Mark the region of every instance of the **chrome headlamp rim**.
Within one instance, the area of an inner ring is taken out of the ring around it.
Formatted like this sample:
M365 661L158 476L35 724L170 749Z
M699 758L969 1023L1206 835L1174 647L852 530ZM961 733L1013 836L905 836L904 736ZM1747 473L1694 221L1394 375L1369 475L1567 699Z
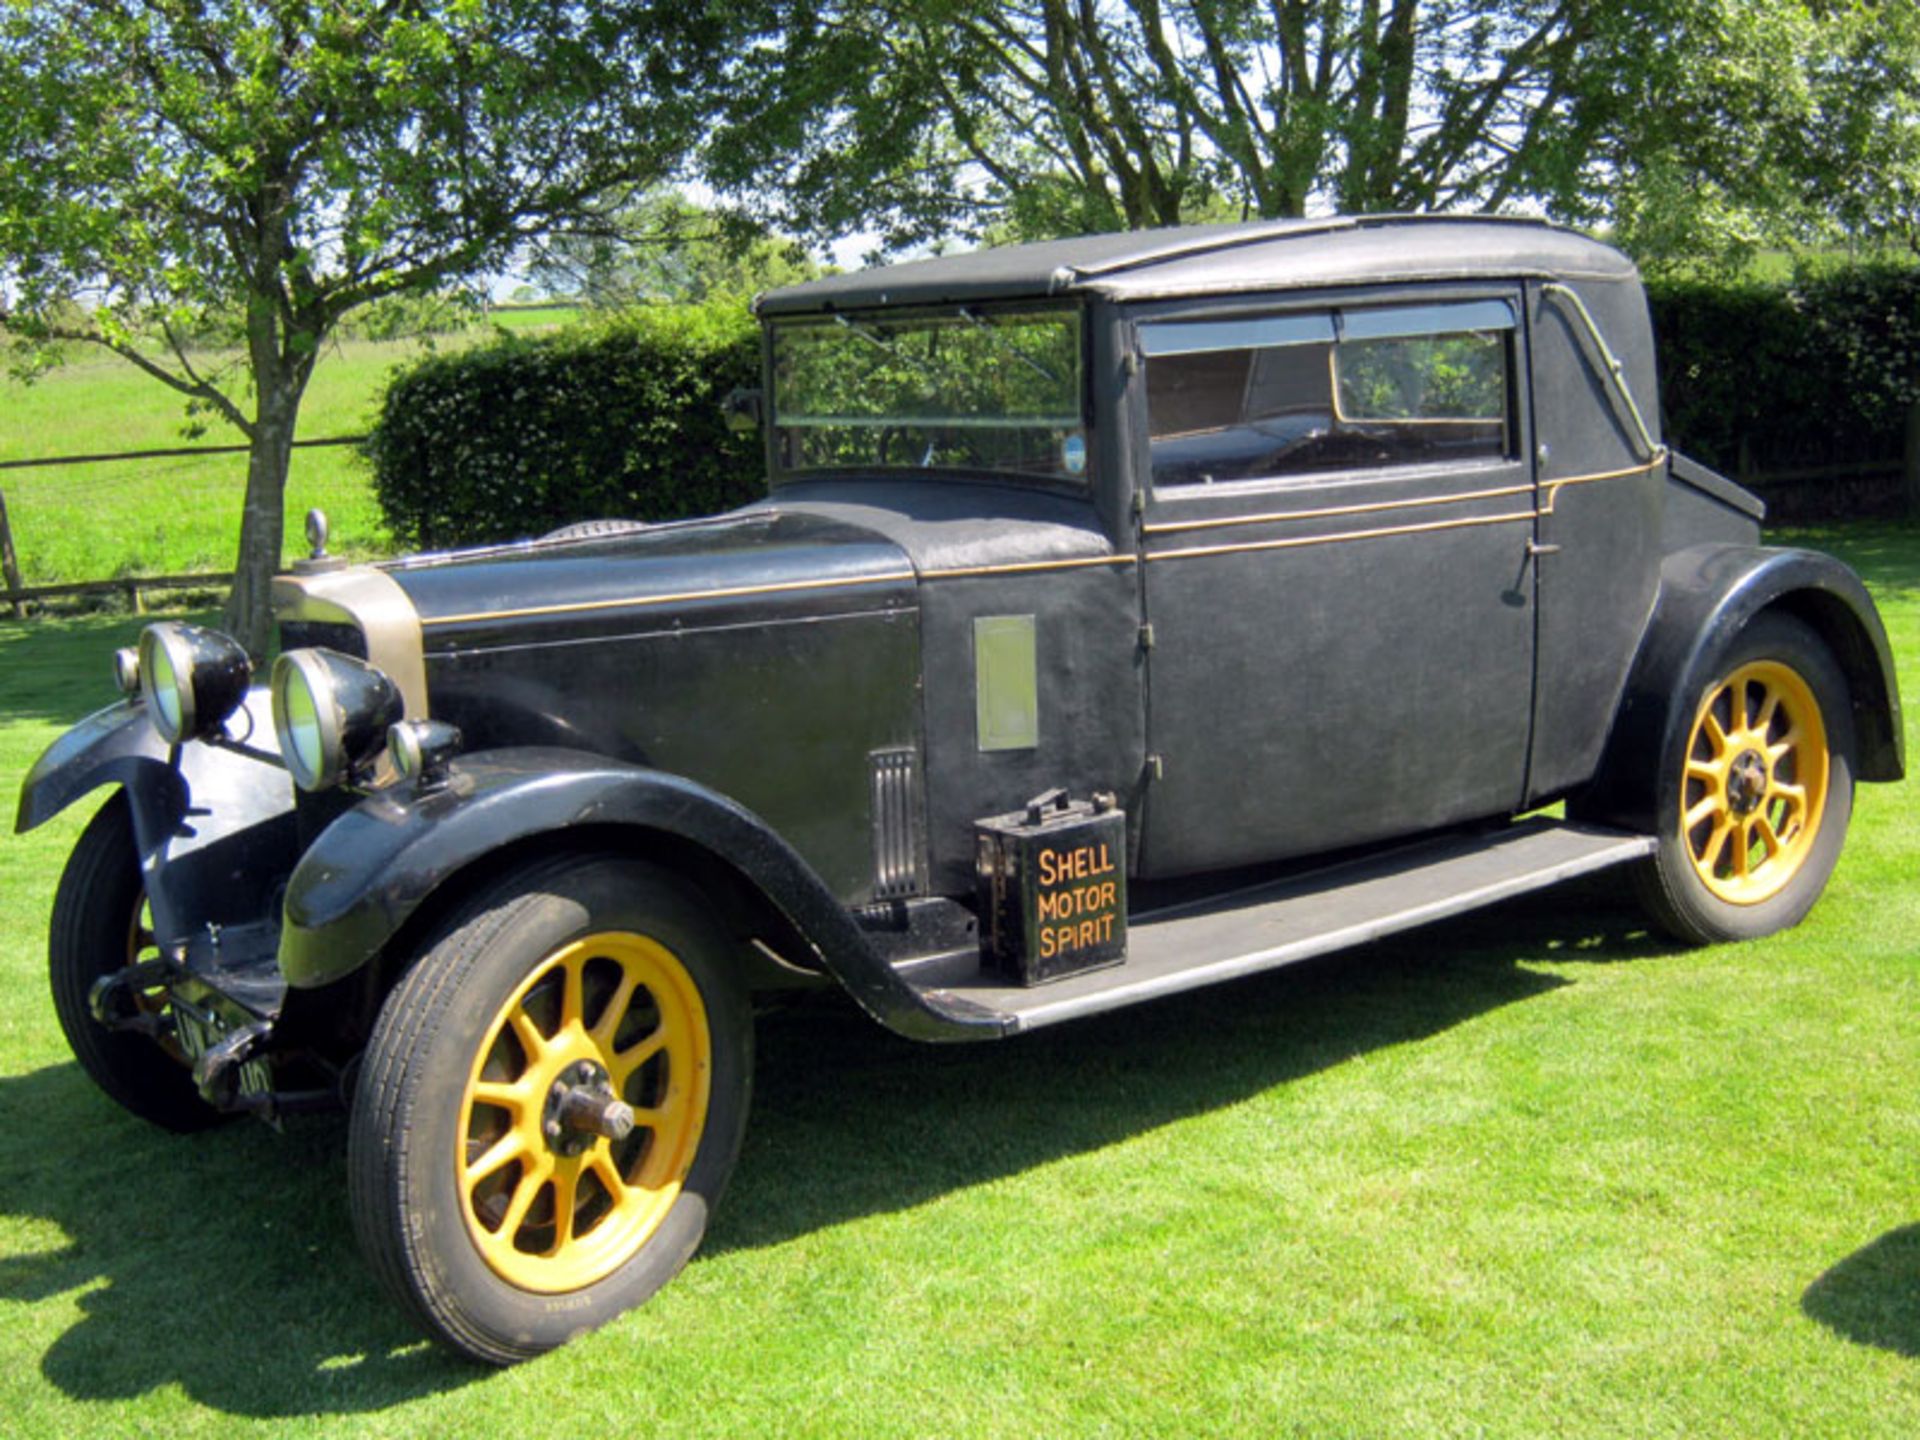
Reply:
M148 714L158 734L170 744L180 744L192 735L196 718L192 683L192 653L181 627L168 623L149 625L141 634L138 649L138 679Z
M271 710L279 750L296 785L310 792L328 789L344 778L345 756L341 733L340 709L331 674L317 649L302 649L284 652L275 662L270 683ZM297 683L305 690L318 747L309 765L293 726L306 722L290 713L289 686Z
M217 630L175 621L161 621L145 628L131 667L138 674L139 688L155 731L172 746L192 740L215 740L231 717L243 707L253 673L252 659L237 641ZM116 656L116 676L124 686L130 667Z

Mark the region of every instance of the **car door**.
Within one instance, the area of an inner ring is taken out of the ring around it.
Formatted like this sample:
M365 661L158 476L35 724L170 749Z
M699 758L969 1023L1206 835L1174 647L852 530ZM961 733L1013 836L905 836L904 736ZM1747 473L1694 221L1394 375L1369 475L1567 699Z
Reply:
M1536 508L1523 378L1526 370L1518 286L1361 293L1309 303L1144 309L1135 317L1134 437L1148 458L1138 527L1147 647L1149 775L1142 829L1141 872L1158 876L1297 855L1405 834L1517 808L1525 788L1534 654L1533 535Z

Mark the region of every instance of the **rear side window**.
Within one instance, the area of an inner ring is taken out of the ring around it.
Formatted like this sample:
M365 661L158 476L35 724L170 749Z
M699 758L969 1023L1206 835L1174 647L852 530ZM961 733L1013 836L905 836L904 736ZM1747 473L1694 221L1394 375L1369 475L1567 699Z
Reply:
M1157 485L1203 484L1337 470L1499 459L1515 454L1514 310L1504 299L1345 310L1226 320L1156 322L1139 327L1146 363L1153 478Z

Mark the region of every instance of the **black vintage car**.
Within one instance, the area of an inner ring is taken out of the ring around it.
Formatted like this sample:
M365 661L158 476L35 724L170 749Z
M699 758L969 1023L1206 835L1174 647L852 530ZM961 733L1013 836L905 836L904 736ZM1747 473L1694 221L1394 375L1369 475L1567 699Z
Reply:
M1543 223L1458 218L1298 221L1115 235L963 255L833 278L763 296L768 499L692 524L593 523L523 544L346 567L317 552L276 585L283 652L260 690L239 647L213 631L160 622L117 665L128 698L57 741L25 783L17 825L30 829L98 786L117 786L74 850L51 917L53 998L76 1056L109 1096L163 1126L348 1105L351 1208L371 1266L437 1337L492 1362L530 1356L645 1299L689 1258L736 1157L748 1102L754 997L782 987L840 986L880 1024L925 1041L991 1039L1285 964L1607 866L1630 868L1657 923L1690 942L1759 936L1800 919L1836 864L1856 782L1903 774L1899 702L1883 629L1859 580L1827 556L1759 546L1759 502L1663 443L1646 304L1632 264L1604 245Z

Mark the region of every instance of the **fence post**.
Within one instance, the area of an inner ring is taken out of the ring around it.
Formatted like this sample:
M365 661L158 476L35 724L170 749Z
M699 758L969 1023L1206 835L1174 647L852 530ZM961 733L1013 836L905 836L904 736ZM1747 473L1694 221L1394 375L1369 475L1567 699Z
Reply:
M1905 506L1908 517L1920 519L1920 398L1909 407L1906 418L1903 472Z
M25 618L25 606L19 594L23 588L5 502L4 490L0 490L0 571L3 575L14 618Z

